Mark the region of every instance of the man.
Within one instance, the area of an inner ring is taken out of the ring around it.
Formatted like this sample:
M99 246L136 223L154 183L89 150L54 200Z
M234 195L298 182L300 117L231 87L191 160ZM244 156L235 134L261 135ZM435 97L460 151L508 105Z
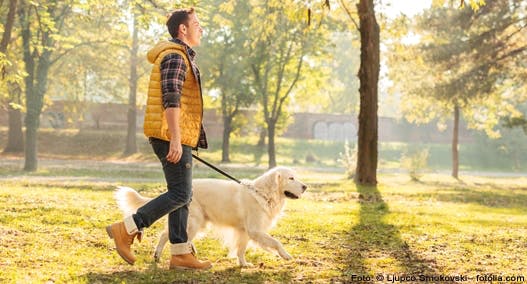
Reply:
M147 53L148 61L154 64L150 79L144 125L144 133L148 137L153 150L161 162L167 184L167 191L143 206L134 214L125 218L123 222L114 223L106 228L109 235L115 241L117 253L128 263L133 264L136 259L131 250L134 238L139 237L143 228L148 227L164 215L169 214L169 237L171 244L171 253L170 268L191 269L208 269L212 264L208 261L199 261L195 255L196 251L192 243L188 242L186 229L188 216L188 206L191 200L192 164L192 148L207 148L206 136L202 126L203 104L199 70L194 62L195 52L192 48L198 46L203 32L194 9L178 9L168 17L167 28L173 39L159 43Z

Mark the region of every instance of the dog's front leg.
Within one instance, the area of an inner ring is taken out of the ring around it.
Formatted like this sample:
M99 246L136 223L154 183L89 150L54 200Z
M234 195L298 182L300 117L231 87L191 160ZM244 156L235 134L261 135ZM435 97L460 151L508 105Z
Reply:
M252 231L254 232L249 232L249 234L250 238L256 242L261 246L265 248L270 248L276 251L283 259L287 260L291 260L292 256L284 249L282 244L277 240L273 238L268 234L264 232L256 232Z
M249 237L247 233L244 231L239 230L238 232L239 238L237 244L237 254L239 265L242 267L249 267L253 266L252 264L247 262L245 258L246 249L249 241Z

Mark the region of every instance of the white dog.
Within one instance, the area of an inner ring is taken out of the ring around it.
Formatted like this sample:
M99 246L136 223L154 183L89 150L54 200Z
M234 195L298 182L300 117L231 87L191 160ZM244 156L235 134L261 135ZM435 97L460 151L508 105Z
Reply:
M285 250L280 242L272 237L267 233L274 225L283 209L285 204L285 198L298 199L308 187L296 178L294 173L291 169L284 167L278 167L268 171L263 175L251 181L245 179L241 184L231 181L216 179L194 179L192 201L189 207L189 215L187 227L188 241L192 241L198 233L204 230L209 223L222 232L225 243L229 246L230 255L236 255L241 266L249 266L245 259L245 254L249 241L253 241L263 248L276 252L284 259L288 260L292 258ZM151 199L143 197L133 189L125 187L119 187L115 194L119 207L125 215L130 215ZM168 228L161 235L154 256L157 262L160 257L163 249L168 239ZM232 233L226 235L226 229Z

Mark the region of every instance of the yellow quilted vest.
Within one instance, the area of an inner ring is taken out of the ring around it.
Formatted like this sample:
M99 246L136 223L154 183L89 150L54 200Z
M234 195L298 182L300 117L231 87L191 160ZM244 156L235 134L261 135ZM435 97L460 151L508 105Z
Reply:
M187 67L186 75L181 94L180 120L181 143L196 148L199 139L203 113L203 103L199 84L191 66L189 59L186 54L185 47L179 44L168 41L164 41L159 43L147 53L148 60L153 66L150 77L144 123L144 134L148 137L152 137L167 141L170 141L170 135L162 101L160 64L165 56L172 53L179 53L184 59Z

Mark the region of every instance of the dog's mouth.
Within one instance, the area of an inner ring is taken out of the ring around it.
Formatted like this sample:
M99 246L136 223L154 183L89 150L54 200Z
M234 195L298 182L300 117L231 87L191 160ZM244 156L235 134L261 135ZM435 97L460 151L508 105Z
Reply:
M300 198L296 195L288 191L285 191L284 193L286 197L290 198L291 199L296 199Z

